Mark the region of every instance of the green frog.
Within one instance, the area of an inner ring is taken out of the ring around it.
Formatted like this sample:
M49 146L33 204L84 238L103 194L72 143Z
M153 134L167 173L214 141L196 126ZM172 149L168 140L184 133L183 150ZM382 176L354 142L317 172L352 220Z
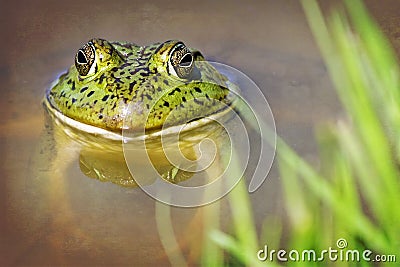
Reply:
M65 74L61 75L54 85L46 92L45 104L50 111L65 123L78 129L107 137L118 138L125 127L134 130L144 128L146 132L154 132L166 127L179 125L222 112L232 103L232 99L229 88L229 80L206 61L200 52L189 48L182 41L172 40L147 46L140 46L126 42L112 42L102 39L92 39L80 48L75 55L75 62ZM131 116L129 120L124 119L127 115Z
M183 126L190 130L180 134L180 138L191 141L180 143L180 147L187 158L196 159L193 150L193 139L199 140L212 134L219 135L207 117L221 118L224 114L229 114L229 107L234 106L234 98L230 88L234 85L208 62L204 58L200 52L189 48L182 41L172 40L147 46L140 46L125 42L111 42L101 39L92 39L81 47L75 55L75 63L47 90L44 102L49 118L47 122L52 133L49 137L49 143L56 143L57 153L50 152L54 167L58 172L64 168L66 173L68 167L79 156L80 169L86 176L112 182L124 186L135 187L136 183L126 166L121 144L122 137L126 138L124 131L128 131L143 133L147 140L153 140L146 143L149 156L156 164L156 168L163 178L173 183L188 179L190 175L184 171L179 172L168 162L161 148L160 138L147 138L153 136L158 137L163 132L175 140L176 132ZM176 147L171 144L169 151L175 151Z

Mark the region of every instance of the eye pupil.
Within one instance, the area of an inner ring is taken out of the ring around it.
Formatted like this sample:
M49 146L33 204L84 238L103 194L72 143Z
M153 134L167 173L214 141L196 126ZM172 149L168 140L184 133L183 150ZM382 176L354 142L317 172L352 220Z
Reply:
M80 50L79 51L77 57L77 62L80 64L87 64L88 62L86 57L84 53Z
M188 53L187 55L186 53L180 61L179 65L182 67L190 67L193 61L193 59L192 55Z

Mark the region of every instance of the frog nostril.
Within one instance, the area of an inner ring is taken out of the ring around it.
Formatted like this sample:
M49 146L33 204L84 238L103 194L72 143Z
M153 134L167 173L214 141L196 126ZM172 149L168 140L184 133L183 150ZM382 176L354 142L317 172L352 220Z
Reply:
M78 53L77 58L77 62L80 64L87 64L88 62L86 57L83 51L79 50Z

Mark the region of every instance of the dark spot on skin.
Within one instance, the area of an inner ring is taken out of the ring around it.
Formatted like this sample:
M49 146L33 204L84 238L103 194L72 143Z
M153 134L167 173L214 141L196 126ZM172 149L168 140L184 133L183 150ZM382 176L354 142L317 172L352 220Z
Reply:
M98 101L97 98L94 102L95 105Z
M113 79L114 83L120 83L121 82L120 77L115 77L114 73L111 73L111 78Z
M158 53L160 51L164 48L165 51L164 45L163 47L163 44L160 44L156 49L154 52L154 54Z
M134 43L133 45L129 43L117 43L121 46L127 48L131 50L134 45L135 47Z
M88 88L89 87L84 87L80 90L80 94L81 93L85 92Z
M77 99L76 98L72 98L71 102L72 100L72 103L75 103Z
M164 84L169 85L169 84L168 80L164 79L163 82Z
M210 100L209 95L207 94L205 95L208 100Z
M181 92L181 89L180 88L176 88L169 93L167 94L169 95L173 95L177 92Z
M105 74L104 73L100 76L99 81L99 83L102 83L105 78Z
M108 99L109 95L105 95L102 99L102 101L106 101Z
M75 90L75 81L72 82L71 90Z
M111 72L116 72L118 69L118 67L115 67L111 69Z
M130 63L125 63L121 65L120 68L121 69L125 68L131 65ZM113 71L115 71L119 68L115 68L117 69Z
M119 75L124 75L125 73L125 71L123 71L119 73L121 74Z
M87 97L89 97L93 95L94 93L94 91L90 91L87 95Z
M134 85L135 87L136 81L134 81L130 83L129 86L129 91L131 95L133 90Z
M186 98L184 97L182 97L182 101L185 102L186 102Z
M146 108L149 109L150 108L149 104L146 104Z
M194 90L198 93L202 93L202 90L198 87L194 87Z
M168 107L169 107L169 102L165 102L164 101L163 106Z
M103 118L103 115L101 114L99 114L98 118L101 119Z
M71 80L69 79L67 82L68 85L71 84Z

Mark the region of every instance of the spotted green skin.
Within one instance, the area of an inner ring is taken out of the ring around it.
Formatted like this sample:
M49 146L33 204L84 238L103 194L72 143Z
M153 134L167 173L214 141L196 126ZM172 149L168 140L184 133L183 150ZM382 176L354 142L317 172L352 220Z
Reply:
M56 110L66 116L83 123L116 132L120 132L124 126L134 129L157 130L164 126L178 125L219 112L224 109L217 103L230 103L228 98L229 92L226 85L227 78L214 69L203 57L198 51L192 51L195 62L194 75L189 79L183 79L171 74L168 68L169 52L179 41L169 41L146 46L139 46L131 43L121 42L110 42L100 39L91 39L98 55L96 71L92 76L81 78L74 64L65 74L60 76L59 80L51 89L47 91L45 100ZM129 120L124 120L124 113L129 110ZM171 117L165 122L170 113Z

